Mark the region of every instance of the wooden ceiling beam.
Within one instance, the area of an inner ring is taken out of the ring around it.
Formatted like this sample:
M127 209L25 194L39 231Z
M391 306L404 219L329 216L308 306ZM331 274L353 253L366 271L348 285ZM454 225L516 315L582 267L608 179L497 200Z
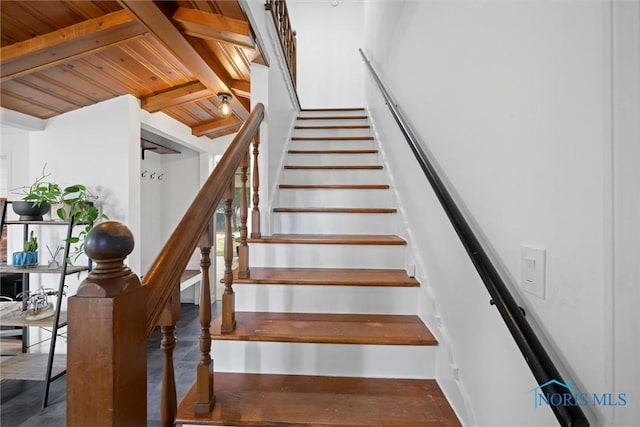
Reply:
M216 120L192 127L192 134L195 136L203 136L208 135L214 133L218 133L224 130L223 128L233 128L241 123L237 118L233 117L229 117L222 119Z
M172 20L171 16L166 14L161 8L162 5L152 1L126 0L120 0L120 4L131 13L177 58L185 65L202 84L214 93L229 92L230 88L214 71L198 52ZM233 113L243 121L249 116L248 109L234 97L230 101Z
M173 19L178 22L184 33L194 37L232 44L240 47L254 49L255 45L248 22L223 16L218 14L206 12L199 10L179 7L173 15Z
M250 98L251 87L250 86L250 82L245 81L241 80L231 80L229 86L236 96L238 96L246 98Z
M156 94L141 99L141 107L147 111L152 113L167 108L193 102L217 95L200 82L192 82L185 85L169 89Z
M94 53L117 44L127 42L144 34L148 31L125 9L107 14L101 17L90 19L64 28L0 48L0 82L59 64L85 55Z

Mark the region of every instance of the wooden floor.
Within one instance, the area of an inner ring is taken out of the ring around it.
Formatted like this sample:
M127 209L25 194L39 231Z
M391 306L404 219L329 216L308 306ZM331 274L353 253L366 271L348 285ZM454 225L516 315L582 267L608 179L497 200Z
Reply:
M178 409L178 423L201 425L267 426L297 426L402 427L461 426L435 380L387 379L251 374L233 373L215 373L214 380L216 402L212 415L205 418L196 418L193 413L195 398L195 385L186 395Z
M236 312L237 330L232 334L220 334L221 316L215 319L211 327L212 339L227 340L290 342L344 344L409 345L437 345L436 339L418 316L365 314L286 313L260 312Z
M378 286L401 287L419 287L419 282L414 278L408 276L404 270L388 269L345 269L283 268L250 267L250 278L242 279L237 277L238 269L234 270L233 284L288 284L311 285L352 286Z

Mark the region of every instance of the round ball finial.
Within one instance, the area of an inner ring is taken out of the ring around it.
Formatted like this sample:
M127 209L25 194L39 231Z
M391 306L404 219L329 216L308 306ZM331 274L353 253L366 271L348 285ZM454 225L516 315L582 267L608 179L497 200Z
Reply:
M118 259L124 259L133 251L134 245L134 239L132 234L128 227L123 223L115 221L106 221L95 225L85 238L85 253L92 259L97 262Z

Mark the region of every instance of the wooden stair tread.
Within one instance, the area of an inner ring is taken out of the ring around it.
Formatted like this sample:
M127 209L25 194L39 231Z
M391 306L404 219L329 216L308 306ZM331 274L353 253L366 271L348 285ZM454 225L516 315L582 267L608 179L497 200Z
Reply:
M372 136L336 136L328 137L316 136L311 137L291 137L291 141L370 141L375 138Z
M461 425L435 380L387 379L260 374L226 373L215 372L214 390L216 401L211 416L196 417L194 411L197 396L195 384L187 393L178 408L177 423L200 425L270 426L304 426L325 427L329 426L362 427L378 426L383 427L452 427Z
M346 235L338 234L272 234L274 235L247 239L248 242L253 243L281 244L282 243L305 244L331 244L354 245L406 245L406 241L398 236L394 235L354 235L350 234Z
M392 208L322 208L318 207L302 208L280 207L278 208L274 208L272 212L289 213L363 213L367 214L390 213L396 213L398 209Z
M353 115L351 116L316 116L318 117L310 116L298 116L297 119L300 120L357 120L366 119L369 117L366 115Z
M302 129L313 130L336 129L366 129L370 128L370 125L335 125L333 126L294 126L294 129Z
M379 170L383 169L383 165L285 165L284 168L286 170Z
M419 287L419 283L416 279L408 276L404 270L394 269L345 269L297 268L282 268L250 267L250 278L242 279L237 277L238 269L234 270L233 284L281 284L351 286Z
M353 150L288 150L288 154L375 154L379 151L374 149L368 150L361 150L355 149Z
M364 190L385 189L389 189L391 186L384 184L280 184L278 188L285 189L345 189Z
M347 107L343 108L322 108L304 109L299 110L302 112L321 112L342 111L365 111L365 107Z
M218 316L212 323L210 330L213 339L219 340L308 343L343 344L436 346L437 340L417 315L345 314L305 313L247 312L236 312L237 326L235 332L222 334L220 331L222 316Z

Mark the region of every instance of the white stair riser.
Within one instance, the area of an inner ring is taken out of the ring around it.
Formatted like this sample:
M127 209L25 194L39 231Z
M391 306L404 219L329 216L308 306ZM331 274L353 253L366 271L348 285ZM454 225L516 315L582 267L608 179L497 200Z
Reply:
M312 111L302 111L297 115L300 117L324 117L347 116L360 116L367 115L366 110L359 109L357 110L334 110Z
M364 149L377 149L375 142L370 140L297 140L292 140L289 149L292 150L341 150Z
M308 207L312 206L331 207L360 207L365 208L372 207L387 208L393 206L393 195L391 189L279 189L279 207Z
M304 154L288 154L286 164L289 165L370 165L379 165L380 162L378 153L356 154L327 154L308 153Z
M329 137L356 137L371 136L371 132L370 128L343 128L333 129L294 129L293 136L296 137L322 137L320 138ZM300 124L297 126L307 126L304 124Z
M292 184L386 184L383 170L314 170L306 170L288 169L283 171L283 183Z
M297 119L294 126L339 126L362 125L369 125L368 119L323 119L317 120L313 119L303 120Z
M291 234L395 234L397 231L397 214L391 213L370 214L358 213L333 213L299 212L274 212L273 217L273 226L276 233Z
M404 378L431 379L435 377L436 346L428 346L324 344L303 343L254 342L214 340L212 347L212 353L217 371L294 375L312 375L387 378Z
M286 268L290 267L307 268L368 268L391 269L405 269L405 245L345 245L323 244L278 244L270 243L266 244L253 242L249 244L250 258L250 265L257 267L279 267Z
M235 284L233 288L235 293L235 306L237 311L279 312L304 313L387 314L416 314L419 288L415 287L359 286L301 285L271 285Z

